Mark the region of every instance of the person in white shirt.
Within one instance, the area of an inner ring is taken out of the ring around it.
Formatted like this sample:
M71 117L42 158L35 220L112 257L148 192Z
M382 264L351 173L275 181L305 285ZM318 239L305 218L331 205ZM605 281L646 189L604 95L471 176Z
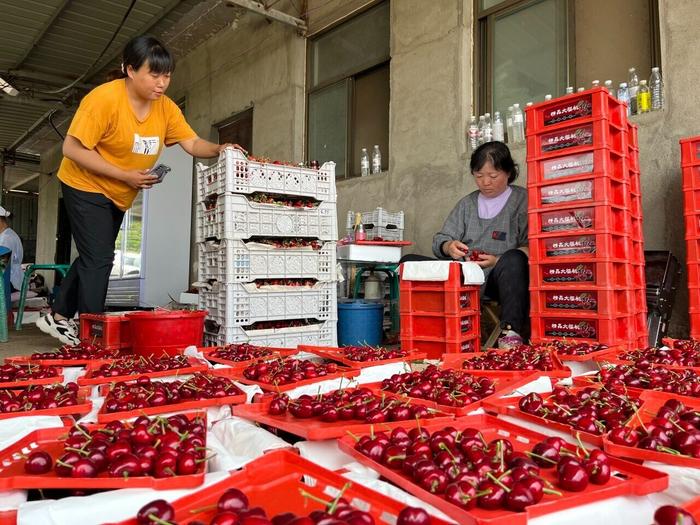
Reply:
M12 252L11 259L11 265L10 280L13 292L21 290L24 274L22 269L23 251L22 241L16 232L10 228L7 218L12 214L0 205L0 246L8 248Z

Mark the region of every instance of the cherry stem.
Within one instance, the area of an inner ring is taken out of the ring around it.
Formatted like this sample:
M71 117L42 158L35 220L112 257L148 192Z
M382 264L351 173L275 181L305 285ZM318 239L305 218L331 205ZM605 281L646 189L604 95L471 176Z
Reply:
M564 495L561 492L547 488L543 488L543 493L550 495L555 495L560 497Z
M586 458L587 458L591 455L590 454L583 444L580 437L580 432L576 432L575 436L577 441L578 446L577 447L577 454L580 449L584 453Z
M159 525L172 525L172 522L166 521L161 519L157 516L152 513L147 515L148 519L155 523Z
M486 472L486 476L508 493L512 490L499 480L501 479L495 477L491 472Z
M359 442L360 438L356 435L350 431L346 430L346 433L350 435L355 441L355 442Z
M548 462L552 464L556 464L557 462L549 458L542 456L530 451L526 451L525 454L529 456L537 458Z

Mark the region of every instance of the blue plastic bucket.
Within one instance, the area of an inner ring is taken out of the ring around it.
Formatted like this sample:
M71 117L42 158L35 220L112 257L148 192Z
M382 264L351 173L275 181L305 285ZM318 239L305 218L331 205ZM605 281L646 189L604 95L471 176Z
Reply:
M384 307L382 303L359 301L339 302L338 307L338 346L352 346L367 345L376 346L381 344L382 338L383 313Z

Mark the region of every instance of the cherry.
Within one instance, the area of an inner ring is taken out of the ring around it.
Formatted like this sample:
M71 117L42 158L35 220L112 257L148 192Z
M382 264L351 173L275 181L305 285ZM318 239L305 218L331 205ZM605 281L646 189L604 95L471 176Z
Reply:
M654 525L697 525L696 522L690 513L681 508L670 505L665 505L657 509L654 515Z
M98 470L94 463L90 459L82 458L75 462L72 469L71 476L75 478L95 478L98 474Z
M138 525L153 525L155 521L151 518L153 517L163 521L168 522L174 519L175 513L174 509L170 503L162 499L157 499L143 506L137 513L136 520Z
M50 471L53 465L53 461L51 457L47 452L41 450L37 450L30 453L27 458L24 465L24 470L28 473L37 475L46 473Z
M235 488L230 488L223 493L220 497L217 504L217 509L220 511L238 511L247 509L249 506L249 501L246 495L241 491Z
M478 497L477 504L478 506L487 510L496 510L502 508L506 495L506 491L499 485L491 481L484 481L479 486L479 491L482 495Z
M430 525L431 521L430 515L423 509L412 507L406 507L398 514L397 518L396 525Z
M463 481L450 484L446 487L444 496L446 500L466 510L473 509L476 505L476 491L474 486L469 483Z
M522 511L527 507L535 503L535 498L529 488L525 484L518 482L511 487L510 492L508 492L505 500L507 508L514 511Z
M579 492L585 490L588 485L589 477L585 468L580 464L569 462L559 471L558 479L558 483L560 487L566 490L574 492Z

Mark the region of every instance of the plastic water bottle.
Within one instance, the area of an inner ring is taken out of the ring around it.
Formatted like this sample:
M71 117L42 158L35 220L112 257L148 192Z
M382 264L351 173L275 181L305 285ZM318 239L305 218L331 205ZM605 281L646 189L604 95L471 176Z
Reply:
M653 67L649 83L649 87L651 94L651 109L654 111L663 109L664 105L664 84L658 67Z
M491 117L490 113L485 113L484 117L483 140L484 143L493 141L493 133L492 126Z
M604 86L606 90L607 90L609 94L614 96L615 95L614 91L613 84L612 80L605 80L604 82Z
M514 138L513 143L520 143L524 142L524 116L519 104L517 103L513 105L513 132Z
M578 87L577 89L577 93L580 93L586 90L585 89L584 87Z
M629 80L628 85L630 101L630 114L635 116L638 112L637 107L637 96L639 84L639 79L635 68L629 68Z
M627 116L629 117L631 113L630 100L628 86L626 82L622 82L619 86L617 93L617 97L619 101L627 104Z
M546 94L544 98L545 101L550 101L552 99L552 95L550 94Z
M361 168L361 176L368 176L370 173L370 162L368 152L366 148L362 148L361 153L361 160L360 164Z
M645 113L651 111L651 94L647 84L647 80L640 80L637 95L637 109L639 114Z
M477 120L475 116L471 116L470 121L468 132L468 142L469 148L471 152L475 151L479 145L479 130Z
M381 172L382 168L382 164L381 153L378 145L374 145L372 159L372 173L377 174Z
M595 88L599 87L600 85L600 81L598 80L593 80L592 83L592 87Z
M513 143L513 106L509 106L507 109L506 118L506 129L507 139L509 143Z
M496 111L494 115L493 126L493 140L503 142L505 141L504 130L504 126L503 121L500 115L500 112Z
M574 92L574 88L572 86L568 86L566 89L566 95L573 94Z
M485 134L484 130L485 126L485 117L486 116L482 115L479 117L478 130L478 141L479 145L480 145L484 144L485 140L484 139Z

